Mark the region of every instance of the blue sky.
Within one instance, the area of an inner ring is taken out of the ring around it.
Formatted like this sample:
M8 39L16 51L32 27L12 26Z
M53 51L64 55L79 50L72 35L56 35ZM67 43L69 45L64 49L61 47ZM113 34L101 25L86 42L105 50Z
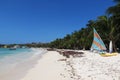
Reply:
M104 15L107 8L115 4L112 0L0 0L0 44L20 43L37 42L49 42L54 40L57 38L61 38L68 34L72 33L73 31L81 29L82 27L86 27L88 20L91 20L96 19L97 16Z

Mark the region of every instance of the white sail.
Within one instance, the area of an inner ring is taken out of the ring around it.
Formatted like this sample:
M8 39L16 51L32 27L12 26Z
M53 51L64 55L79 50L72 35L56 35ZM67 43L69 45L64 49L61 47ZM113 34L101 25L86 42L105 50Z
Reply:
M112 53L113 52L112 41L110 41L109 48L109 53Z

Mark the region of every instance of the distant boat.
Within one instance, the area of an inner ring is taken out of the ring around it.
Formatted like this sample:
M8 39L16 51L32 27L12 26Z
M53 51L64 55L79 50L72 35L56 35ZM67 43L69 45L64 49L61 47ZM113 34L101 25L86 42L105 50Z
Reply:
M16 50L16 48L12 47L10 48L8 49L10 50Z
M94 31L94 37L93 42L91 48L92 51L98 51L96 52L106 51L106 47L101 38L95 29L93 29Z
M16 45L14 46L8 49L11 50L16 50L18 47L18 45Z
M28 48L26 46L22 46L21 48Z

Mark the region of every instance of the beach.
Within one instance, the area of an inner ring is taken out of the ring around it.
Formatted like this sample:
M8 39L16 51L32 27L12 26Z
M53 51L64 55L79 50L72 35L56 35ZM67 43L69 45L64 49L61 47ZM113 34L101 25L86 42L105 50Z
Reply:
M89 1L91 0L0 0L0 31L0 80L120 80L120 0L95 0Z
M72 71L71 69L73 76L74 80L120 80L120 54L116 55L118 56L104 57L100 56L98 53L94 53L89 51L79 51L84 53L85 54L81 57L79 57L73 58L68 61L70 65L72 67Z
M49 51L40 58L42 59L39 59L37 64L30 70L28 72L23 78L23 79L20 80L72 80L70 77L69 73L65 70L66 66L66 62L64 61L62 61L60 60L66 58L64 57L57 52L55 51Z
M26 75L28 71L34 67L37 63L37 62L41 57L43 55L47 52L47 50L42 48L24 48L26 49L19 48L15 50L10 50L6 48L7 49L1 48L0 49L0 80L19 80Z
M89 51L78 50L62 50L50 51L46 51L46 49L41 49L37 48L39 49L33 49L34 53L35 54L22 62L20 62L20 64L12 68L7 68L10 69L9 72L5 73L6 74L1 74L0 79L1 80L120 80L120 54L116 55L118 56L104 57L100 56L98 53L94 53ZM20 59L20 60L25 58L20 58L20 55L18 55ZM16 57L18 56L14 56L11 58ZM66 51L67 54L65 54L65 51ZM25 57L29 57L28 56L24 57L27 58ZM28 55L30 56L31 54ZM33 52L31 53L33 54ZM63 54L64 52L64 56Z
M39 59L36 65L31 69L27 72L27 74L20 80L120 80L120 63L120 55L109 57L101 57L99 54L88 51L84 51L78 50L78 52L83 52L84 54L80 57L74 57L70 56L70 58L67 58L59 54L58 52L54 51L49 51L45 54L43 55L41 59Z

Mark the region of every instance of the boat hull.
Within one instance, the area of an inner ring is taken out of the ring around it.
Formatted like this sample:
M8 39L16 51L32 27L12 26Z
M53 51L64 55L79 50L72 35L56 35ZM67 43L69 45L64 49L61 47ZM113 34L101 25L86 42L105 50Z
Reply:
M116 53L107 53L99 54L103 57L105 57L116 56L118 55L117 51Z

